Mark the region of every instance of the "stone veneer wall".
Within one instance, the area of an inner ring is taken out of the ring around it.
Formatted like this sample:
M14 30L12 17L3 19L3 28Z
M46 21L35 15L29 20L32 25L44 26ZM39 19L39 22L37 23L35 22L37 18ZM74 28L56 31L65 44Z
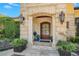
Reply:
M27 32L28 28L27 30L28 26L27 22L28 24L27 20L26 9L26 7L25 9L26 5L25 3L21 3L21 13L25 18L24 22L20 25L20 37L25 39L29 39L27 38L28 30Z
M66 37L69 36L75 36L75 26L74 22L75 18L74 20L75 16L74 18L74 12L68 12L69 9L67 9L67 4L46 4L48 5L44 4L33 4L33 6L30 2L30 4L26 3L28 4L21 4L21 12L25 18L26 19L22 25L21 26L21 30L20 28L21 32L20 30L21 38L23 38L30 39L27 37L29 37L28 33L29 31L28 27L29 29L29 16L30 18L31 16L33 21L33 17L34 17L38 15L39 14L35 15L33 14L40 13L46 13L51 14L52 18L53 16L52 20L53 19L55 23L54 24L55 27L52 27L56 29L54 29L55 31L54 35L55 33L55 40L56 38L55 42L57 39L57 41L61 39L62 40L66 40ZM59 15L60 11L64 11L65 15L65 20L63 24L60 23L58 15ZM69 29L66 28L66 22L69 21ZM72 3L71 6L73 6Z

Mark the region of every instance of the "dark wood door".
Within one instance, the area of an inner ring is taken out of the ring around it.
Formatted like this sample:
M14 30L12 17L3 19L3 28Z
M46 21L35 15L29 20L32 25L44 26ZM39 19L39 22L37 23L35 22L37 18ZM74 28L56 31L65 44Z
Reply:
M43 22L45 23L41 23L41 39L49 39L50 35L50 23L48 22Z

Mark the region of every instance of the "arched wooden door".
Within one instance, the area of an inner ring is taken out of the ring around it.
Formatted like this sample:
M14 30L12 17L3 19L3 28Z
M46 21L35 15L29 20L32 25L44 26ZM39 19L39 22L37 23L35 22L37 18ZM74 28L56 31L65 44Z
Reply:
M41 39L49 39L50 35L50 23L48 22L44 22L40 24L40 29Z

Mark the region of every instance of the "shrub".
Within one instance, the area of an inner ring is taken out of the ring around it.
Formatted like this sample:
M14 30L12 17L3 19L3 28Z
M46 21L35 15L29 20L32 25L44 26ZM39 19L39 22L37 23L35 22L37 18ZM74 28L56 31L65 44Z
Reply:
M3 30L0 30L0 39L4 38L4 34Z
M11 43L13 47L17 47L25 45L29 42L26 41L28 40L20 39L16 38L18 39L14 39Z
M3 33L3 36L12 40L15 38L19 38L20 34L20 25L19 21L15 22L17 21L14 21L14 19L9 17L0 17L0 24L3 24L4 27L3 32L2 32L0 31L2 33ZM2 36L1 37L2 39Z
M70 37L70 39L69 40L74 43L79 43L79 36L74 36L76 37Z
M75 43L75 37L71 37L70 36L69 41Z
M75 38L75 42L79 43L79 36L76 36Z
M77 48L76 49L76 44L75 44L71 42L63 41L58 41L57 45L59 49L60 48L62 50L69 51L67 52L72 52L76 50Z
M59 40L57 43L57 46L60 46L67 43L67 42Z
M8 38L12 39L15 38L16 32L15 33L16 29L15 31L16 28L15 23L12 21L6 21L4 25L5 25L5 37Z
M76 50L77 49L75 44L74 44L70 42L67 44L63 45L63 49L67 51L72 52Z
M16 28L15 29L15 38L19 38L20 36L20 23L21 22L17 21L15 23Z

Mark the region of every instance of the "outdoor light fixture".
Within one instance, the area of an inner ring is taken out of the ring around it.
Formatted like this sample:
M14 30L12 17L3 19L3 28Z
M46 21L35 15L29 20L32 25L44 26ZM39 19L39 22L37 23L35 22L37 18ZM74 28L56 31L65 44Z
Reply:
M62 25L63 23L65 18L65 14L62 10L59 15L59 18Z
M25 19L22 14L19 16L20 21L21 25Z

